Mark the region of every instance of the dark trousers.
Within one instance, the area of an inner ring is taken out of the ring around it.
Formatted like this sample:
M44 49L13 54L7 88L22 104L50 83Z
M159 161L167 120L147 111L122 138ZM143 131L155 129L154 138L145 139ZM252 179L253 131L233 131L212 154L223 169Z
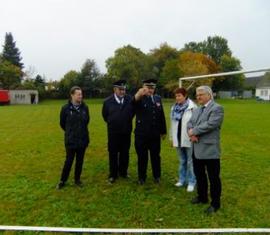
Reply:
M109 177L112 177L117 178L119 174L121 177L126 177L128 173L129 157L129 152L131 140L131 133L127 134L108 133L108 141L109 161L109 168L110 172Z
M148 152L150 152L150 156L153 176L155 179L160 178L161 174L161 168L160 147L160 135L146 136L140 135L136 135L135 138L135 148L137 153L138 159L138 178L141 180L146 180L147 174L148 156Z
M76 157L75 170L74 178L75 182L80 180L80 176L81 176L83 162L84 158L85 150L86 148L71 149L67 148L66 149L66 158L62 172L61 179L61 181L66 182L69 176L70 171L73 163L74 158Z
M220 159L203 159L203 160L195 158L194 153L193 156L193 162L194 172L196 177L197 183L197 189L198 197L200 201L205 202L208 200L208 186L207 175L210 183L211 205L216 208L220 208L221 187L220 172Z

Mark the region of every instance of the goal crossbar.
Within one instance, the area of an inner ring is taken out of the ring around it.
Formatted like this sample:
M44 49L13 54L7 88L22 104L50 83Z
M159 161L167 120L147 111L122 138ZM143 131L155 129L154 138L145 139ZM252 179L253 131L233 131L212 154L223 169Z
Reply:
M182 81L194 81L198 79L214 77L220 77L232 75L243 74L253 73L264 72L270 71L270 68L264 68L264 69L246 70L237 71L225 72L212 74L202 75L195 76L183 77L179 78L179 87L182 87Z

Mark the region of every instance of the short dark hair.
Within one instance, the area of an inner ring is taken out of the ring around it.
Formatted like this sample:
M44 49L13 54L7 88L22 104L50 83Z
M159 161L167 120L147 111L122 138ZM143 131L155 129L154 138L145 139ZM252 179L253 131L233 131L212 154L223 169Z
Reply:
M174 94L181 94L185 97L187 97L187 93L188 94L186 89L184 88L177 88L174 90Z
M74 94L76 90L83 90L78 86L73 86L70 90L70 95L73 95Z

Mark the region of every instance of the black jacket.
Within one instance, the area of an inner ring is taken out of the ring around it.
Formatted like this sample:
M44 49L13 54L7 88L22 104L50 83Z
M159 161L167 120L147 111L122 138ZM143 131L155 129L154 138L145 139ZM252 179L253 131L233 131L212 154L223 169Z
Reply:
M157 95L153 95L154 103L151 98L151 97L144 96L141 100L137 101L133 97L133 102L135 109L136 117L136 121L135 134L138 135L162 135L167 133L165 117L163 108L161 100L161 97Z
M90 119L88 106L84 103L81 104L78 111L69 100L68 104L64 105L61 110L60 117L60 124L61 128L65 131L65 146L72 149L79 148L85 148L88 146L89 142L89 136L88 127L89 119Z
M122 105L118 103L115 99L114 94L112 94L112 95L105 99L104 104L103 102L102 115L104 120L107 124L108 133L115 134L127 134L131 133L132 129L132 120L134 116L134 111L131 98L129 95L125 95L124 98L124 102Z

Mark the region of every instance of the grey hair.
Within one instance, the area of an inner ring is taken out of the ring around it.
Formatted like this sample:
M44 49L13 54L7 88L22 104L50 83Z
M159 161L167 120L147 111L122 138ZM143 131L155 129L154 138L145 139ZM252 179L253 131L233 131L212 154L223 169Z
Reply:
M198 91L202 91L208 94L209 94L211 99L214 99L213 94L213 93L212 89L208 86L200 86L196 88L196 93Z

